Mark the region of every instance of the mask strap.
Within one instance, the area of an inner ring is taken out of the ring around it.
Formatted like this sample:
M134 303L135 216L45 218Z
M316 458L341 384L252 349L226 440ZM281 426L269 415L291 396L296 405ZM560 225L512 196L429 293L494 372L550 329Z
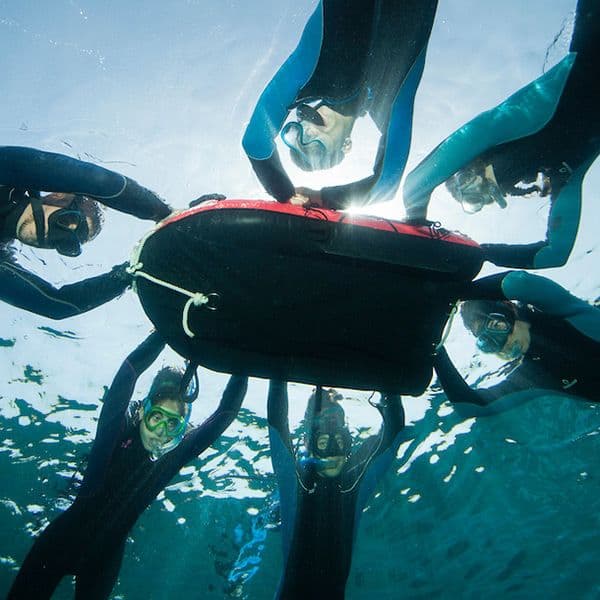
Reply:
M45 243L46 233L46 225L45 214L43 208L43 203L39 197L31 197L30 204L32 209L36 230L37 241L39 246L43 247Z

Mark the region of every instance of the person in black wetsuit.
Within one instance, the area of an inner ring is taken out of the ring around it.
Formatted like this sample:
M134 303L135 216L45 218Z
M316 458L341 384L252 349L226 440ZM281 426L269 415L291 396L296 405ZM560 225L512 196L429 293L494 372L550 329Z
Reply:
M524 400L549 393L564 394L595 402L600 400L600 309L572 295L556 283L546 278L518 271L489 276L473 283L471 296L481 298L465 302L462 306L461 313L466 326L477 338L477 345L482 351L495 353L503 359L518 361L514 370L501 383L485 389L471 389L453 365L445 349L440 349L434 361L434 366L441 384L449 400L454 403L467 403L483 407L482 414L498 412Z
M143 406L132 414L127 412L137 378L153 363L165 345L158 333L153 333L128 357L120 368L105 398L98 425L96 436L82 484L74 503L47 527L36 541L24 561L9 593L9 600L49 598L64 575L73 573L76 578L76 598L83 600L108 598L119 573L127 535L140 515L183 466L197 457L218 438L236 417L247 388L247 377L231 376L216 411L200 426L193 428L188 426L190 407L186 394L182 392L182 375L174 370L164 368L155 379Z
M378 434L367 438L353 452L351 436L345 424L344 411L337 401L340 396L333 390L325 392L319 388L309 401L305 418L307 433L305 439L307 454L302 457L295 454L289 430L287 386L285 382L271 381L268 399L268 419L272 462L279 488L282 526L284 565L276 598L289 600L320 597L332 600L343 598L347 578L350 570L353 545L360 515L379 480L391 465L401 441L400 433L404 426L404 413L400 397L383 395L378 407L383 419L383 425Z
M574 30L569 49L571 54L552 70L564 70L566 77L557 88L556 101L548 102L555 92L546 86L550 71L495 108L480 115L459 129L432 151L407 178L404 193L408 219L416 219L425 217L430 194L435 186L445 180L447 188L467 212L474 213L489 204L507 205L505 196L523 196L533 194L550 197L551 204L546 239L532 244L483 244L487 259L499 266L522 268L542 268L564 265L576 239L581 209L581 189L583 178L600 151L600 81L597 75L600 68L600 3L596 0L578 0ZM482 153L474 157L475 148Z
M59 319L83 313L120 295L131 282L125 264L115 267L108 273L57 289L47 282L18 265L10 244L16 240L35 247L53 249L66 256L80 255L82 245L96 236L101 228L101 213L96 201L139 218L158 221L169 215L172 210L157 195L124 176L95 165L62 155L29 148L0 146L0 299L13 305L50 318ZM42 197L40 191L52 192Z
M438 0L373 0L350 3L344 0L322 0L308 21L299 44L262 93L243 138L243 146L258 177L268 193L281 202L291 201L297 204L315 204L334 209L391 199L399 184L407 158L410 143L414 97L423 71L426 50ZM305 170L326 169L340 162L352 146L350 135L356 119L368 113L382 133L372 175L351 184L325 188L319 192L305 188L295 188L282 166L274 142L280 131L295 163ZM295 108L297 119L283 126L289 114Z

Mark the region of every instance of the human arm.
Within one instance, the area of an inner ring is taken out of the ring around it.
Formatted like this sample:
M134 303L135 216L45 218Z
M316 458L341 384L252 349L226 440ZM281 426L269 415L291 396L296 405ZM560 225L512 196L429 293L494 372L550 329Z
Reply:
M267 405L267 415L269 428L278 433L281 440L287 449L292 452L291 436L289 431L288 410L288 403L287 382L276 380L270 380Z
M182 463L186 463L198 456L216 441L235 419L238 413L246 393L248 380L247 376L232 375L229 379L218 406L211 416L185 436L180 445L175 451L181 456Z
M546 236L544 240L531 244L482 244L481 246L485 253L485 259L499 266L518 268L548 268L561 266L565 264L569 257L575 242L580 221L582 198L582 181L592 161L588 161L573 172L567 182L554 193L548 221Z
M116 444L126 425L126 416L129 403L139 376L148 369L164 348L165 343L157 332L153 332L128 356L119 369L104 399L103 405L98 423L96 434L89 459L80 494L86 495L93 494L104 478L105 471Z
M293 186L282 165L275 144L275 140L281 129L298 92L308 82L319 57L323 33L323 12L322 1L318 6L309 19L297 47L280 68L261 95L244 134L242 145L251 162L253 168L266 191L281 202L287 202L294 194Z
M453 175L492 148L509 141L526 137L542 129L553 116L575 59L575 54L571 53L555 66L540 77L515 93L497 107L482 113L460 128L438 145L406 178L403 191L403 196L407 218L425 218L431 194L436 187L446 181Z
M67 156L31 148L5 146L0 148L0 184L31 190L41 190L49 192L68 192L88 196L111 208L144 219L158 221L169 215L171 211L170 207L155 193L141 186L134 180L95 164L78 160Z
M116 266L109 272L74 283L65 285L57 288L36 275L22 268L13 260L5 257L0 263L0 299L16 307L53 319L62 319L81 314L99 306L115 298L124 292L131 282L131 277L126 271L127 263Z
M502 396L505 390L501 389L502 384L487 389L477 390L472 389L465 381L450 359L445 348L441 347L436 354L434 358L433 364L440 383L449 401L454 404L461 403L465 403L475 405L479 407L486 407L492 402ZM506 394L510 391L514 391L514 389L506 389Z

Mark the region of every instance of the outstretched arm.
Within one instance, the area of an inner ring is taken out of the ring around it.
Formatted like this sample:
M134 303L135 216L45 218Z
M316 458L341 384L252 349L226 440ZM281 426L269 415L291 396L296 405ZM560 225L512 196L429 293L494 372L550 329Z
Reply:
M458 371L450 359L444 347L441 347L438 351L434 359L434 367L440 382L449 401L453 403L466 403L476 405L484 408L503 394L503 390L498 388L503 384L484 390L474 390L470 388ZM515 391L506 389L506 392Z
M82 161L60 154L42 151L34 148L5 146L0 148L0 185L8 185L30 190L41 190L49 192L66 192L79 194L91 197L111 208L144 219L158 221L169 215L171 211L170 207L153 192L141 186L134 180L89 162Z
M105 397L93 445L80 494L91 495L103 481L105 471L116 444L126 425L126 412L138 378L156 359L163 349L165 344L159 334L154 332L129 355L119 369Z
M431 194L436 187L446 181L455 173L492 148L508 141L522 138L541 130L554 113L575 59L575 54L571 53L558 64L543 75L518 91L498 106L479 115L463 126L441 143L406 177L403 193L406 212L409 219L425 218Z
M297 47L274 76L261 95L243 137L242 144L259 179L269 194L273 195L279 202L287 202L294 194L294 188L281 163L276 149L275 140L285 121L298 92L308 81L319 58L323 33L323 9L321 1L307 23Z
M125 270L126 264L117 266L107 273L57 288L34 274L22 268L8 257L0 263L0 299L12 305L37 314L54 319L62 319L81 314L99 306L115 298L124 292L130 283L131 277Z
M218 439L221 434L226 430L236 417L246 393L248 380L247 376L232 375L227 384L218 407L212 415L199 426L185 436L179 448L174 451L181 454L183 463L188 462L198 456Z
M397 395L388 395L386 394L382 396L382 406L380 410L383 420L383 432L382 451L388 448L393 442L397 435L405 427L405 415L402 403L401 396Z
M275 380L271 380L269 386L267 409L268 421L269 427L278 433L285 447L292 453L291 435L290 435L288 417L288 403L287 382Z

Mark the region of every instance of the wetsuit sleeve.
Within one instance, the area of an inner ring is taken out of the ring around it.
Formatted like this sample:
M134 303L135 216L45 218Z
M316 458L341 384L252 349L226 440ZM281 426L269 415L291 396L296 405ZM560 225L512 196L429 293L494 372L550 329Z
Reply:
M435 148L406 178L403 191L403 196L407 218L412 219L425 218L431 194L436 187L446 181L455 173L489 150L506 142L519 139L534 134L545 126L554 114L575 59L575 54L571 53L555 66L540 77L515 93L498 106L479 115L460 128Z
M498 266L518 268L534 268L534 264L535 258L539 251L546 246L545 242L539 242L531 244L516 245L510 244L481 244L481 247L484 252L484 260L488 261Z
M117 266L107 273L86 279L73 284L69 284L56 288L41 278L22 268L10 259L5 259L0 264L0 299L12 305L37 314L54 319L62 319L81 314L99 306L115 298L124 292L130 283L131 278L125 269L127 264Z
M185 464L198 456L218 439L221 434L226 430L236 417L238 413L247 390L248 377L244 376L232 375L228 382L216 411L203 423L185 436L177 451L181 458L181 464Z
M295 194L295 189L293 184L284 169L279 156L277 149L274 149L273 154L268 158L263 160L259 160L249 157L253 169L266 192L280 202L285 203Z
M398 189L408 156L411 136L414 100L417 88L421 78L425 62L426 48L423 48L409 72L405 80L399 82L399 87L394 97L389 111L385 111L386 117L384 123L377 119L377 125L382 133L372 175L359 181L344 185L324 188L320 191L324 207L336 210L391 200Z
M88 196L111 208L144 219L158 221L169 215L172 209L157 195L129 178L92 163L82 161L63 155L25 147L0 146L0 185L9 185L23 189L73 193Z
M91 495L102 484L108 464L116 444L127 423L126 415L130 400L139 377L156 359L164 347L165 343L158 333L154 332L128 356L119 369L105 397L98 424L96 435L81 489L80 495Z
M288 402L287 383L282 381L275 380L271 380L269 387L267 407L268 422L269 428L277 432L283 444L291 454L292 448L288 417Z
M242 144L260 181L269 194L273 195L279 202L287 202L294 194L294 188L282 166L276 149L275 140L285 121L298 92L308 81L318 61L323 37L323 11L322 2L321 1L307 23L297 47L274 76L261 95L243 137Z
M445 393L448 400L454 404L459 403L467 403L481 407L485 407L506 393L516 391L511 384L506 384L506 380L497 386L483 390L474 390L469 387L450 359L445 348L441 347L438 351L434 359L434 367L441 385Z
M595 156L576 169L567 182L553 198L545 240L531 244L481 244L485 254L485 259L499 266L530 269L537 268L547 268L563 266L567 261L575 243L580 220L582 199L582 184L584 176Z
M383 421L384 433L381 452L385 451L393 442L399 433L405 426L405 415L400 395L385 395L383 399L383 406L381 410Z

